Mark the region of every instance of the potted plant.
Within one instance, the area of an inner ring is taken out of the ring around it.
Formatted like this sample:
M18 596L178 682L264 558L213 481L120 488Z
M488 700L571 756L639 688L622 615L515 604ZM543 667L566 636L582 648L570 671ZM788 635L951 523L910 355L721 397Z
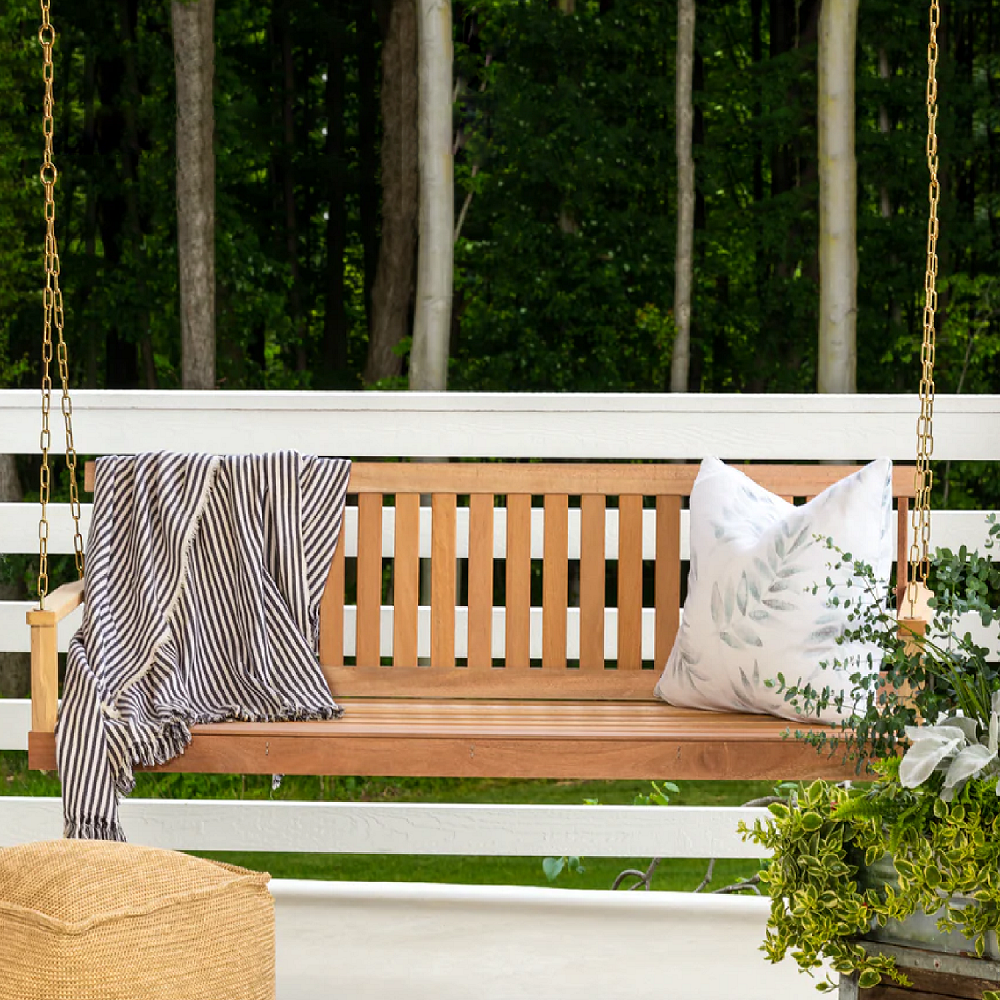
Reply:
M932 620L919 640L900 631L887 590L867 566L838 551L837 558L852 565L853 597L829 599L846 603L851 614L844 641L864 640L883 653L881 673L853 672L853 699L839 728L800 735L828 754L842 752L873 768L876 780L870 786L816 782L796 792L787 804L772 804L770 820L740 827L744 836L773 852L761 878L773 901L763 950L773 962L790 954L802 969L812 972L828 960L834 973L858 973L860 987L872 987L885 978L908 984L891 958L863 947L864 938L1000 958L995 934L1000 925L1000 675L1000 669L968 633L960 633L960 616L974 611L986 627L999 621L1000 571L988 558L962 548L957 553L939 549L931 563ZM803 712L819 711L832 703L828 690L786 685L785 697ZM1000 527L991 516L987 549L1000 542ZM1000 1000L1000 992L986 992L986 1000ZM828 979L818 988L834 988Z

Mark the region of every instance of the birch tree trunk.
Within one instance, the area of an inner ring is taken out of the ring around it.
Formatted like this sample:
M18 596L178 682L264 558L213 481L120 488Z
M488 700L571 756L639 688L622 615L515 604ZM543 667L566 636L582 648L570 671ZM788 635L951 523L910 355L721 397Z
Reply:
M176 79L177 120L176 124L177 168L178 260L180 284L181 351L182 387L189 389L213 389L215 385L215 179L213 85L214 79L214 0L173 0L171 10Z
M889 219L892 214L892 208L889 190L884 177L880 186L880 214L883 219ZM879 76L882 81L888 81L891 75L888 54L886 47L882 46L878 49ZM883 100L879 106L879 131L883 136L888 137L890 132L890 118L887 106Z
M858 0L823 0L819 24L818 67L819 98L818 109L820 205L819 243L820 301L818 368L818 391L822 393L856 393L856 315L857 311L856 168L854 141L855 107L854 77Z
M392 0L379 15L383 30L381 103L383 124L381 148L382 227L372 298L372 320L364 378L369 386L383 378L401 375L403 361L394 350L409 331L409 316L413 285L418 213L417 62L417 0Z
M453 282L454 198L452 140L452 89L453 85L451 0L413 0L417 5L419 84L418 130L419 134L419 241L413 343L410 362L410 388L416 390L442 390L446 389Z
M677 223L675 267L674 316L676 328L671 365L670 391L687 392L690 366L690 334L695 202L695 179L692 147L693 139L693 83L696 0L678 0L678 18L676 64L676 146L678 194L677 199Z

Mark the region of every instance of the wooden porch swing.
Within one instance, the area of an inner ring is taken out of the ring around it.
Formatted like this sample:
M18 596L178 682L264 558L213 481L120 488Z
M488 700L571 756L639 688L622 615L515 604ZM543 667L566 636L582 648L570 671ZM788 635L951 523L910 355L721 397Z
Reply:
M348 492L357 501L356 608L345 607L346 531L332 561L321 609L320 664L345 718L333 722L230 723L196 726L187 752L157 770L198 772L613 779L761 779L853 776L855 768L788 736L789 722L761 715L716 713L672 707L656 699L652 690L678 629L681 592L681 510L699 469L691 465L355 463ZM39 610L27 613L31 631L32 713L28 764L37 769L54 770L58 685L57 624L83 602L83 549L54 218L52 146L52 47L55 36L42 0L46 90L44 166L47 229L43 357ZM917 470L893 470L898 542L897 593L915 607L917 584L927 578L937 225L935 17L931 12L932 52L928 90L931 199ZM79 580L46 596L52 330L56 331ZM765 488L793 502L807 500L856 469L848 466L752 465L742 469ZM418 662L421 494L431 496L429 666ZM654 597L652 659L643 661L643 498L655 498ZM540 657L530 644L532 497L545 508ZM609 499L618 509L617 642L607 642L605 609L606 515ZM579 647L567 646L569 558L580 558ZM505 558L505 607L494 608L494 559ZM468 555L468 601L460 607L455 559ZM392 562L391 607L382 605L385 559ZM569 521L580 516L579 553L570 550ZM468 502L468 550L455 525ZM92 489L92 468L88 464L85 488Z

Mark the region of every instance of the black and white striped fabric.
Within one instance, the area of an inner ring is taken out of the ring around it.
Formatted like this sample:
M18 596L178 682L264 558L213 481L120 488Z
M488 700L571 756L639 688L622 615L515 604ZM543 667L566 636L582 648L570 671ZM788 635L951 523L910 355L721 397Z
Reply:
M69 648L63 700L56 729L66 837L125 840L118 818L118 796L133 791L133 767L163 763L185 751L193 724L227 721L329 720L341 716L320 670L317 655L319 604L343 518L350 462L285 453L226 457L161 453L100 459L97 464L94 515L88 543L85 617Z

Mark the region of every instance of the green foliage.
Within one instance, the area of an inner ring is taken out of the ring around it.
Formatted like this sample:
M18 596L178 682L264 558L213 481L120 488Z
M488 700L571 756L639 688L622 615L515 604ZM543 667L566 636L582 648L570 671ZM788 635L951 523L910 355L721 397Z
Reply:
M664 111L672 105L672 11L660 3L634 2L601 16L593 4L570 17L541 3L516 4L489 2L474 5L481 29L481 59L467 58L469 78L482 79L487 89L473 104L468 157L479 172L459 171L474 195L465 233L457 248L456 290L462 319L453 382L457 387L579 390L660 389L648 364L652 338L638 318L641 309L667 311L673 242L671 172L673 137ZM493 58L487 71L481 64L487 52Z
M450 382L454 388L622 391L664 390L672 351L675 235L674 66L676 8L653 0L578 0L576 14L565 15L544 0L474 0L456 7L458 206L470 199L458 242ZM216 12L217 325L219 383L224 388L357 388L364 365L378 240L377 139L381 126L377 85L363 80L364 38L377 34L368 2L257 4L236 0ZM749 0L699 6L695 84L696 215L691 389L711 391L809 391L814 388L817 297L815 27L804 14L784 37L767 7L757 24ZM174 73L168 4L95 0L56 10L56 141L58 224L73 382L98 387L178 385L180 359L174 191ZM869 0L860 10L857 79L859 389L913 392L918 380L926 199L924 75L927 25L899 0ZM1000 373L997 303L998 233L997 0L972 0L945 8L941 50L941 303L936 380L939 391L988 392ZM41 95L36 5L12 0L0 18L0 385L37 385L42 219L39 183ZM1000 488L1000 473L950 465L938 471L953 506L980 506ZM331 153L327 80L336 32L343 32L343 159ZM345 356L331 363L324 344L334 281L344 295ZM342 278L331 278L328 216L340 204L346 212ZM288 37L292 86L287 94L281 42ZM129 93L126 54L135 56L137 94ZM131 232L126 201L135 195L139 232ZM129 47L123 10L135 15L135 44ZM125 126L134 111L135 142Z
M803 970L812 971L826 958L840 974L858 972L862 986L874 986L884 977L906 983L890 959L869 955L855 940L876 927L920 913L936 916L940 931L964 933L977 955L983 956L988 934L1000 929L1000 817L995 760L1000 669L971 637L956 630L960 616L975 612L986 627L1000 620L1000 568L977 552L938 550L931 565L932 621L916 646L900 634L893 604L870 568L827 542L838 559L852 568L853 580L868 599L844 598L850 624L842 640L867 642L883 653L882 673L852 673L854 714L845 720L839 736L807 735L817 745L875 756L879 780L868 789L850 789L817 782L802 790L790 805L771 805L772 821L741 828L745 837L775 852L761 879L773 899L764 950L773 962L789 953ZM830 705L830 691L786 686L786 698L805 711ZM895 880L874 885L865 870L888 856L895 867ZM986 548L1000 543L1000 525L991 514ZM914 741L905 758L897 756L906 739ZM972 767L950 767L964 753Z
M638 792L633 799L633 805L642 806L658 805L665 806L670 804L670 794L679 794L680 790L679 786L669 780L659 783L651 782L651 790L647 792ZM543 860L543 870L549 881L554 881L565 869L581 875L585 870L578 857L563 856L558 858L548 857ZM586 798L583 802L588 805L598 805L600 801L596 798Z
M901 921L916 913L935 915L941 932L957 931L971 939L971 948L982 957L988 934L1000 928L1000 810L994 779L970 781L950 804L939 799L940 777L926 787L906 789L899 782L895 767L880 765L883 776L869 788L845 788L818 781L802 789L791 805L772 804L770 821L740 826L743 837L774 852L760 879L773 900L763 950L773 963L790 954L803 971L813 972L827 959L835 973L860 973L862 986L875 986L885 977L905 985L907 981L888 957L869 955L856 940L890 920ZM897 876L884 884L865 870L889 855ZM973 905L959 905L958 896L974 899ZM819 989L835 989L832 982L824 981Z
M637 795L633 801L634 805L656 805L665 806L670 804L669 794L679 794L679 787L673 782L666 781L659 784L651 781L651 792Z
M932 618L920 643L911 643L899 627L894 596L885 582L877 580L873 568L841 551L828 539L838 571L844 563L851 567L852 582L864 600L845 598L849 625L837 642L861 642L881 654L881 669L872 670L872 653L861 671L837 659L823 667L850 670L854 689L845 697L821 686L788 684L780 674L776 686L801 713L808 715L834 705L846 716L837 728L795 734L822 749L860 760L862 756L887 757L895 755L906 742L906 728L922 720L939 721L958 715L977 722L982 734L988 730L993 694L1000 685L1000 665L991 661L989 650L976 643L970 633L958 631L961 616L976 613L985 628L1000 622L1000 567L987 556L962 546L957 553L939 548L931 561ZM992 513L988 518L987 551L1000 543L1000 525ZM830 603L839 604L842 598L832 595Z
M672 305L675 187L673 100L674 7L635 0L583 4L569 18L547 4L481 0L468 6L478 29L476 45L460 51L461 77L469 83L459 108L467 145L457 164L456 181L472 200L457 252L458 327L451 384L471 388L645 390L665 388L669 350L655 317L669 317ZM751 4L744 2L699 7L695 91L696 226L691 389L712 391L813 391L818 284L815 76L815 24L796 24L786 40L771 33L777 19L754 25ZM927 182L924 91L926 24L896 0L872 0L861 7L857 75L858 238L859 244L858 382L860 391L912 391L918 378ZM941 59L942 244L943 275L938 385L950 391L983 391L997 380L997 325L987 288L997 261L994 159L996 66L993 3L977 0L950 14ZM967 361L969 310L985 324Z
M562 871L566 870L574 872L578 874L583 874L585 870L578 857L572 856L562 856L557 858L551 857L546 857L543 861L542 865L545 876L550 882L555 880L559 876Z

